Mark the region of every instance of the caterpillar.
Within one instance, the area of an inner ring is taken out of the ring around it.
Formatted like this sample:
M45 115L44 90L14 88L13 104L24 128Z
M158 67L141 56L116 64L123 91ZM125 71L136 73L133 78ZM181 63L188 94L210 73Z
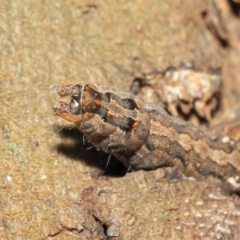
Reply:
M169 115L163 108L149 105L136 98L132 93L118 90L97 84L87 84L74 83L70 84L60 84L56 86L56 91L61 98L69 98L69 103L61 101L53 106L53 114L58 116L75 124L78 129L88 138L89 142L98 149L114 156L126 166L130 167L134 170L150 170L162 167L172 167L178 171L188 176L192 176L198 179L203 179L209 176L220 179L229 192L240 192L240 152L235 141L227 137L213 137L206 131L202 131L191 124L180 120Z

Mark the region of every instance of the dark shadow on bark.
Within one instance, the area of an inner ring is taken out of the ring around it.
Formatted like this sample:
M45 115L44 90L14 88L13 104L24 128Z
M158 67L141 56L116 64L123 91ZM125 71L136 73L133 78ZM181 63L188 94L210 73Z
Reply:
M232 0L228 0L230 8L231 8L233 14L237 17L239 17L240 15L240 3L236 2Z
M56 146L56 149L58 153L62 154L75 161L81 161L88 165L92 166L99 169L99 174L97 175L101 175L116 176L117 177L126 175L127 168L112 155L109 161L109 156L108 154L98 150L93 146L89 143L87 139L83 140L84 136L78 129L74 128L70 130L68 127L62 128L61 131L57 131L61 128L58 126L54 126L54 132L60 135L61 138L66 140L71 139L74 143L61 143Z

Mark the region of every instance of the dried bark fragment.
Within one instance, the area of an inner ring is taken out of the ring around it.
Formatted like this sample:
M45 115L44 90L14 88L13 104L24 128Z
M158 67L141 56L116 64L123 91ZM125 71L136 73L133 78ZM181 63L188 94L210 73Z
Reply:
M216 109L219 104L219 100L221 89L221 78L219 74L213 73L209 73L195 70L192 68L181 67L176 69L172 68L162 73L157 74L153 76L146 76L145 79L138 78L134 80L132 87L132 91L140 97L144 102L151 103L160 104L166 108L171 115L189 117L193 110L197 113L198 117L204 118L208 121L210 121L212 117L212 112Z

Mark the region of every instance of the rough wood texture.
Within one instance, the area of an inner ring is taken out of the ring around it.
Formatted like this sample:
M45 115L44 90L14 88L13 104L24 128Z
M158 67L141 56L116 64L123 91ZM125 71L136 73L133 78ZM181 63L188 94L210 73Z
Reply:
M123 178L117 179L99 179L97 193L98 194L97 201L94 206L94 215L109 227L114 226L118 227L120 233L125 232L124 236L119 234L116 239L211 239L237 239L239 235L240 211L233 199L223 195L219 188L213 187L208 181L202 182L198 182L185 179L180 181L176 180L169 181L162 177L166 174L164 170L159 169L152 172L146 172L140 171L130 174ZM120 207L116 207L115 202L121 203ZM136 189L141 189L141 191L134 193ZM124 188L127 184L129 188ZM148 196L152 196L150 201Z
M193 62L201 70L223 68L224 103L216 121L222 116L227 118L237 114L236 109L239 104L239 62L237 29L239 25L228 23L229 16L233 22L239 23L239 18L229 5L229 1L178 0L160 1L98 1L81 0L69 1L8 1L1 4L0 11L1 28L0 63L1 138L0 151L0 200L0 239L97 239L105 239L114 235L121 239L132 239L136 236L152 239L192 239L201 238L201 234L191 224L201 227L198 212L209 218L205 222L212 222L220 238L239 239L239 233L234 226L239 226L237 201L231 197L222 195L215 184L205 182L169 180L163 179L151 172L140 172L132 173L120 178L113 177L113 170L123 170L113 165L114 158L110 160L106 178L95 177L106 168L108 156L91 149L87 142L83 146L82 135L68 125L59 132L66 122L56 123L56 118L51 117L53 104L57 101L49 86L59 83L81 79L85 82L96 82L112 87L128 90L134 78L156 71L163 71L172 66L177 67L186 62ZM227 47L219 43L219 39L210 26L218 26L214 29L228 29L223 36L232 41ZM213 16L214 24L210 25L207 16ZM219 196L219 200L214 200L212 196ZM183 205L184 209L176 210ZM236 106L232 110L233 102ZM103 192L105 185L107 192ZM184 202L189 198L189 203Z

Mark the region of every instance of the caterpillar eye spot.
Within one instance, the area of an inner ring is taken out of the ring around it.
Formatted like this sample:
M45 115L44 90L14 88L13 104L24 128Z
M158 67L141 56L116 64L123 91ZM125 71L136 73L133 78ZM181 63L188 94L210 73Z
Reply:
M139 124L136 120L132 125L132 127L131 125L132 130L136 130L138 128Z
M141 105L137 100L135 103L137 109L140 109Z
M60 87L58 91L59 91L60 95L64 95L65 93L65 88L61 87Z
M80 114L80 106L78 102L79 101L77 101L73 99L72 99L70 103L70 110L71 114L75 115Z
M113 116L111 112L109 110L107 113L107 118L109 118Z
M59 109L60 109L64 108L64 104L63 103L59 103L57 107Z

